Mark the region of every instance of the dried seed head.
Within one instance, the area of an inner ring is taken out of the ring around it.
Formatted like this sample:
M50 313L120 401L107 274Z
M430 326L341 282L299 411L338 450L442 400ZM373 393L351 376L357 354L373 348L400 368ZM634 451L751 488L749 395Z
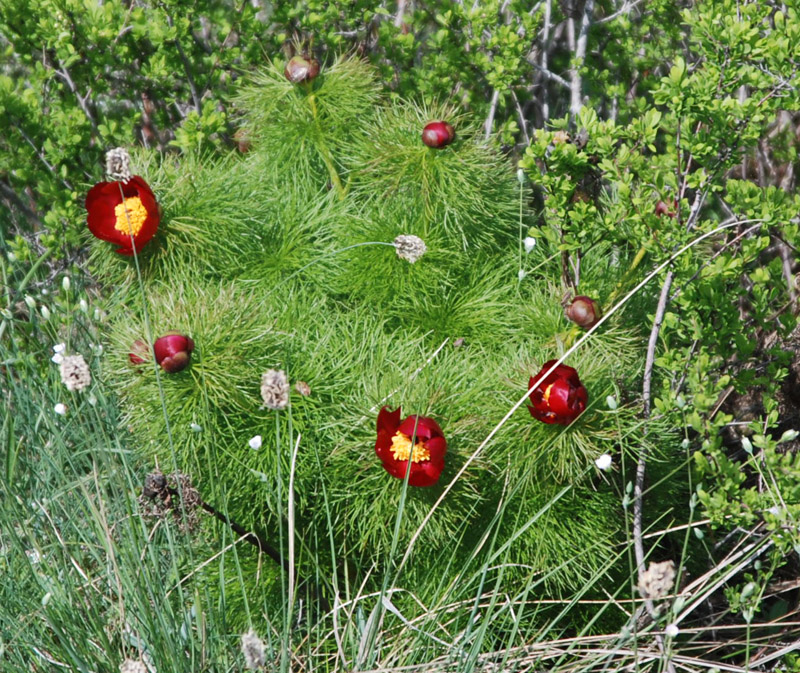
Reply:
M119 670L120 673L148 673L148 669L144 663L140 661L131 659L126 659L121 663Z
M255 633L252 629L241 636L241 650L245 660L245 669L254 671L264 668L266 664L265 644Z
M62 383L71 391L81 391L88 387L91 383L91 376L89 368L82 355L64 356L60 363L60 372Z
M308 396L311 394L311 390L309 386L306 382L302 381L297 381L295 385L295 389L300 395L304 396Z
M641 573L639 577L638 589L643 598L650 599L660 599L667 596L674 583L675 577L675 566L673 560L669 560L659 563L655 563L651 562L647 570Z
M427 247L422 239L414 235L398 235L393 242L398 257L406 260L410 263L414 263L420 259L427 251Z
M130 169L130 156L128 152L125 148L115 148L110 150L106 154L106 173L111 179L126 182L131 179L132 175Z
M286 374L283 370L275 370L271 369L262 374L260 391L265 406L270 409L277 410L285 409L288 405L289 401L290 386Z
M159 471L148 473L145 478L142 492L143 496L148 498L163 497L164 492L167 487L167 478Z

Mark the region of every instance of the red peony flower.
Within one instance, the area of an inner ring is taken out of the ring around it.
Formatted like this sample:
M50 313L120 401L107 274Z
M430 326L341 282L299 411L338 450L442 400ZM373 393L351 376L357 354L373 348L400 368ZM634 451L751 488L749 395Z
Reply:
M97 238L119 246L115 252L128 256L133 255L134 247L138 253L155 234L160 220L159 208L154 195L147 183L140 176L133 176L126 182L101 182L93 186L87 194L85 205L88 213L87 224L92 234Z
M588 400L588 393L580 380L577 372L574 368L560 364L548 375L542 379L529 395L532 406L527 407L533 417L547 424L568 425L584 411ZM544 373L552 367L556 360L546 362L540 372L529 380L529 388L541 378Z
M401 408L391 412L384 406L378 414L375 450L387 472L398 479L405 479L410 456L411 462L409 484L413 486L431 486L436 484L444 467L444 460L447 444L440 427L432 418L410 415L400 423ZM415 442L412 447L412 437L415 433Z
M173 332L166 334L155 341L153 348L157 362L166 373L176 373L186 368L190 362L190 356L195 347L192 338Z

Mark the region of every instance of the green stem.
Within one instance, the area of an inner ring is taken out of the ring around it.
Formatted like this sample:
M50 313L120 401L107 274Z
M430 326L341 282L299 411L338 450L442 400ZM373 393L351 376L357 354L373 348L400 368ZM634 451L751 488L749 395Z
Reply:
M346 195L346 191L343 186L339 175L336 169L329 149L324 139L318 120L318 112L314 93L308 94L308 101L314 120L317 133L317 147L328 170L331 181L336 189L338 195L342 200Z
M637 253L632 261L630 266L623 277L618 283L611 295L606 302L612 305L625 286L636 269L645 257L647 250L645 246L642 246Z

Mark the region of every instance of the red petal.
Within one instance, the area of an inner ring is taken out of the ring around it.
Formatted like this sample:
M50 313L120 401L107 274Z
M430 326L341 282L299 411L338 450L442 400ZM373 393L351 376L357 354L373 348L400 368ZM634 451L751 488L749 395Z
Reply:
M573 410L570 403L573 389L566 380L557 380L551 387L548 402L551 411L560 416L568 416L572 414Z
M99 239L122 245L121 232L114 228L116 220L114 209L122 200L120 194L119 182L100 182L92 187L89 191L85 201L87 212L87 225L92 234Z
M412 472L409 478L409 485L419 487L427 487L435 485L438 481L444 466L444 461L435 463L431 462L420 463L412 465Z
M416 415L409 415L398 428L398 431L410 437L414 434L415 427L416 425L416 435L419 439L424 440L434 437L442 437L443 433L440 427L436 421L428 417L420 417Z
M433 463L443 462L444 456L447 449L447 443L444 437L437 436L427 440L424 443L425 448L427 448L430 453L430 462ZM426 463L420 463L423 465L427 464L427 460Z
M389 411L388 407L383 406L377 417L377 431L380 432L382 431L390 433L391 436L396 432L400 423L401 407L399 407L394 411Z

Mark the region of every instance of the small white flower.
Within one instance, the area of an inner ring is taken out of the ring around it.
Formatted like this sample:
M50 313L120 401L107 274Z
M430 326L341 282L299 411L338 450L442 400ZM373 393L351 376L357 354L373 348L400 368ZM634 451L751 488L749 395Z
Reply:
M534 237L528 236L523 241L524 249L526 253L530 253L536 245L537 241Z
M62 353L65 351L66 347L65 343L61 343L54 345L52 349L55 353Z
M519 281L521 281L526 277L527 273L524 269L520 269L518 272L518 277Z
M769 508L766 511L776 516L780 513L781 509L781 508L777 506L773 506Z
M85 314L88 314L88 304L86 300L82 298L79 302L79 307L81 311Z
M595 460L595 464L599 470L607 471L611 467L612 463L612 457L608 454L603 454Z
M50 319L51 314L49 308L45 305L43 305L40 310L42 320L46 321Z
M250 439L248 443L251 449L256 450L260 449L262 445L262 435L256 435Z
M60 365L65 357L60 353L56 353L51 357L51 361L55 363Z
M669 624L665 629L665 633L667 637L674 638L679 634L680 630L676 624Z
M56 414L61 415L66 415L67 411L67 408L65 404L61 403L57 403L54 407L54 410Z
M611 395L610 395L606 397L606 401L607 407L611 410L616 410L618 406L617 401L615 397Z
M7 258L9 262L13 262L16 261L17 257L16 256L13 252L8 252L7 254Z
M65 292L69 292L71 286L71 282L69 276L64 276L62 280L62 287Z
M203 429L202 426L196 423L190 423L190 428L193 432L198 433L202 432Z
M38 550L34 549L30 549L25 552L29 560L33 564L38 564L41 560L41 556Z

